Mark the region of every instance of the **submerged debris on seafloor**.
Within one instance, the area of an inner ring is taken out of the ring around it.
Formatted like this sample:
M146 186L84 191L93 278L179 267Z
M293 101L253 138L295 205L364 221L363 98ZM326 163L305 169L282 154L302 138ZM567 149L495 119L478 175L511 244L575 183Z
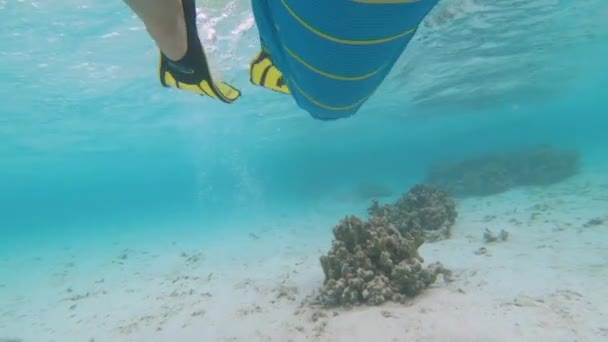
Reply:
M414 231L422 232L425 241L431 242L443 239L449 238L451 233L451 228L454 224L457 217L456 206L454 201L447 192L426 184L420 184L413 187L393 204L386 204L381 207L377 201L373 201L368 213L372 216L384 217L398 229L402 234Z
M482 247L473 252L476 255L483 255L490 256L491 254L486 247Z
M415 296L435 282L440 274L449 279L451 272L437 262L422 268L423 259L418 253L418 249L424 241L419 231L414 231L402 233L384 216L373 216L366 222L355 216L347 216L333 229L334 239L329 253L319 259L325 275L325 280L320 299L325 306L351 306L364 304L379 305L387 301L404 302L406 298Z
M597 217L592 219L591 219L584 224L583 223L583 227L587 228L595 226L601 225L606 222L608 223L608 217Z
M497 194L518 186L545 185L557 183L578 173L580 156L577 150L560 149L546 145L542 145L524 149L500 153L488 154L459 161L437 163L430 168L427 173L427 182L442 188L454 195L462 197L473 196L484 196Z
M493 232L487 228L486 228L484 233L483 236L485 243L503 242L508 240L509 238L509 234L506 230L501 230L499 234L497 235Z

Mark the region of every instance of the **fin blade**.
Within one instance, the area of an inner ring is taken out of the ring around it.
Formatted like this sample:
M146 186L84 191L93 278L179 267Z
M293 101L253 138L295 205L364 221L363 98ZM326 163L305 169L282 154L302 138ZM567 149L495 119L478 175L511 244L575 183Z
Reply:
M269 53L261 50L251 63L250 66L250 81L255 85L260 86L275 91L287 94L290 94L290 90L285 83L282 72L275 66Z

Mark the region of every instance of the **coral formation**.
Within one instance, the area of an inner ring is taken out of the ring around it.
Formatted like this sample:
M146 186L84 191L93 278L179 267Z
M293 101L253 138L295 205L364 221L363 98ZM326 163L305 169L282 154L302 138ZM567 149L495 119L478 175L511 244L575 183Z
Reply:
M446 162L435 164L427 172L427 183L435 185L454 195L463 197L470 196L485 196L500 193L517 186L542 185L549 185L563 180L578 173L580 156L578 152L574 150L559 149L545 145L525 149L502 153L484 155L456 162Z
M334 237L332 246L328 254L319 258L326 277L321 295L321 301L328 306L342 305L347 306L363 304L378 305L390 300L402 303L407 297L415 296L435 282L439 274L447 275L451 274L439 263L434 263L425 268L422 267L423 260L417 250L423 242L422 236L416 231L401 233L384 216L374 216L365 222L355 216L347 216L333 229Z
M368 213L372 216L384 217L391 223L403 234L413 231L417 231L422 232L425 241L435 241L449 237L451 228L455 222L457 215L455 203L448 193L432 186L423 184L420 184L413 187L393 204L387 204L382 206L376 201L372 201L372 206L368 209Z
M492 243L500 241L501 242L507 241L509 238L509 234L507 231L503 230L500 231L499 235L495 235L494 232L487 228L486 228L483 235L484 241L487 243Z

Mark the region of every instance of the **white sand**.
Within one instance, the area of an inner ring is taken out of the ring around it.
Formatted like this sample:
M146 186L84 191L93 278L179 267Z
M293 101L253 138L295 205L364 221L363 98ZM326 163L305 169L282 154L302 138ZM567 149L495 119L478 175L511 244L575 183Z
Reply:
M545 190L521 189L493 197L466 200L459 203L459 219L450 240L423 245L421 252L427 262L439 261L455 272L455 279L449 283L439 283L406 305L391 304L379 307L363 307L350 310L321 310L301 303L322 285L323 275L317 258L328 250L335 218L309 217L275 222L273 226L256 226L248 233L227 232L223 238L204 242L193 235L181 235L155 243L135 242L136 238L127 238L103 249L89 246L75 246L50 253L41 250L26 256L0 255L3 276L0 280L0 340L19 337L25 342L113 341L177 342L202 341L554 341L608 341L608 221L592 227L582 227L589 219L608 216L608 179L603 172L593 177L585 175ZM485 227L497 233L503 228L510 233L509 241L485 244L482 237ZM482 247L486 248L487 254L475 254ZM35 260L36 253L45 256ZM225 248L229 240L233 247Z

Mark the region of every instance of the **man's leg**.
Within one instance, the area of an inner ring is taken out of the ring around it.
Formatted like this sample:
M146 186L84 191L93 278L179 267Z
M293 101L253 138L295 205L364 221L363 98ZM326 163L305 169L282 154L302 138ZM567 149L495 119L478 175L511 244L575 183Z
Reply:
M186 53L188 47L187 40L186 27L181 0L123 0L143 22L150 35L155 41L159 49L170 59L176 61L182 58Z

